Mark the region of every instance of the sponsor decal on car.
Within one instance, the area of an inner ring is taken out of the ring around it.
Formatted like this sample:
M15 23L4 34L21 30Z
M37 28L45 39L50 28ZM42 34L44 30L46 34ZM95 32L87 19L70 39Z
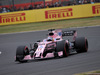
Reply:
M44 46L40 45L37 50L40 51L44 48L42 47Z

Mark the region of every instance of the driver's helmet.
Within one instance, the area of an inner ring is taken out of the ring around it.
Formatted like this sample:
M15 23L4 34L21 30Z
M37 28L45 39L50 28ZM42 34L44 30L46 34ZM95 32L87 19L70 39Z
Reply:
M48 37L47 40L48 41L53 41L53 38L52 37Z
M50 31L49 36L53 36L54 34L55 33L51 32Z

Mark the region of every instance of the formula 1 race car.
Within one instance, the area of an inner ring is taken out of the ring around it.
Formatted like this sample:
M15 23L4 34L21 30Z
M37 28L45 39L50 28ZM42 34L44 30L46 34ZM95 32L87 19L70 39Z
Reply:
M19 46L16 51L16 57L15 61L22 62L27 62L28 60L37 59L42 59L56 57L65 57L69 56L69 53L70 55L73 51L78 53L87 52L88 50L88 40L84 37L77 37L77 33L76 30L73 30L63 31L59 29L49 29L48 32L49 30L48 36L47 38L42 40L43 41L38 41L35 43L30 45L30 49L26 46ZM64 36L73 36L73 40L72 41L66 40L63 39Z

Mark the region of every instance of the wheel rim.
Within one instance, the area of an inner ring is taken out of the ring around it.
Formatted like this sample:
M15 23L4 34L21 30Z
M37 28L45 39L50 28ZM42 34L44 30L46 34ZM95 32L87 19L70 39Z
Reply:
M88 42L86 38L85 40L85 47L86 53L88 50Z

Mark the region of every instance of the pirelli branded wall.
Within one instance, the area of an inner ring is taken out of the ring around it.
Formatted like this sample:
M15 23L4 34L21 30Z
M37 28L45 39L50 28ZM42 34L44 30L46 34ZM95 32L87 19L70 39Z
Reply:
M8 13L4 13L0 14L0 25L9 25L14 24L25 23L36 22L47 21L60 20L65 19L80 18L89 17L96 16L100 16L100 3L95 3L97 4L91 4L79 5L71 6L61 7L55 8L51 8L47 9L49 8L43 9L32 10L24 11L16 12Z

